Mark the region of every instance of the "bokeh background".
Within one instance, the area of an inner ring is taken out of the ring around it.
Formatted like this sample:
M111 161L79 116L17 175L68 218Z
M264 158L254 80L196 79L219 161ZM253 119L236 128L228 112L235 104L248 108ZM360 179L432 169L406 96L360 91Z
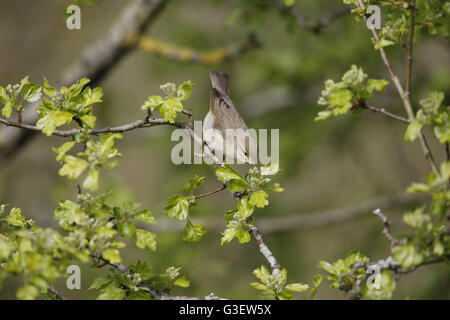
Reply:
M281 194L270 194L270 205L255 212L255 218L319 214L324 210L356 206L381 196L398 194L412 182L422 180L428 169L419 145L403 141L404 125L376 114L349 115L319 123L312 121L320 108L316 102L326 78L337 80L353 64L360 66L373 78L389 78L385 68L370 41L369 31L347 14L317 33L302 28L273 8L255 8L244 14L238 12L246 1L172 0L145 33L159 40L198 50L212 50L242 41L253 32L263 45L217 64L183 62L137 49L120 61L99 85L104 89L104 102L95 106L98 127L120 125L143 117L140 107L147 96L160 93L159 86L165 83L192 80L196 85L186 106L193 110L196 119L202 119L209 109L209 69L228 72L231 77L231 97L251 128L280 128L280 165L282 170L277 179L286 190ZM0 0L0 7L0 84L16 83L26 75L39 84L44 76L55 84L61 71L77 58L84 48L107 32L128 1L106 0L82 8L81 30L70 31L66 28L62 9L69 1L52 1ZM235 242L220 246L220 230L210 230L205 238L198 244L183 243L178 221L170 220L176 230L158 232L158 250L137 250L131 242L122 253L126 263L144 260L156 271L178 265L191 283L190 288L173 290L173 294L206 295L213 292L219 296L242 299L259 299L258 291L248 285L255 280L251 271L265 263L254 241L242 245ZM129 132L117 145L123 155L119 168L104 173L100 191L113 190L112 204L133 199L152 211L156 219L167 223L163 209L169 197L178 192L184 181L196 174L206 176L207 180L199 191L206 192L220 185L211 168L205 165L174 165L170 160L171 149L175 143L170 141L171 128L157 127ZM376 260L389 255L389 245L381 233L382 225L368 210L366 215L330 225L268 234L264 238L283 266L287 268L289 281L311 283L313 276L321 271L315 266L319 260L335 261L354 248ZM23 213L43 226L58 227L52 215L59 199L76 199L76 182L57 175L59 165L51 148L62 143L62 138L39 135L0 167L0 202L21 208ZM448 42L422 34L416 43L412 89L412 100L415 104L433 90L442 90L448 98L450 91L450 54ZM432 265L401 277L394 298L450 299L450 273L446 265ZM224 212L235 206L228 192L198 200L200 205L191 209L192 220L215 219L220 223ZM333 0L299 1L295 6L308 18L322 17L342 7L342 2ZM61 279L55 287L69 298L94 298L96 293L87 289L94 278L105 271L82 266L82 289L69 291ZM389 85L385 94L376 96L372 104L403 115L401 103L393 86ZM415 203L383 210L393 222L392 231L397 234L407 231L400 215ZM404 77L405 49L388 47L387 52L400 78ZM0 292L0 299L13 298L21 279L8 279ZM318 291L317 299L343 299L343 293L329 288L325 282ZM439 161L443 159L444 153L432 139L430 145Z

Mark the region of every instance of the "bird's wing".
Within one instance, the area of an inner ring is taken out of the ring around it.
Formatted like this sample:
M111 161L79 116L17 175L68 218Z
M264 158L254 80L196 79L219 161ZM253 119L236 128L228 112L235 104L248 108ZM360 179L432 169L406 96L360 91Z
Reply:
M232 105L230 106L226 101L223 96L219 93L217 89L212 88L211 92L210 101L210 106L212 111L214 115L214 128L221 131L224 136L226 135L226 129L241 129L245 130L248 128L243 119L237 110Z

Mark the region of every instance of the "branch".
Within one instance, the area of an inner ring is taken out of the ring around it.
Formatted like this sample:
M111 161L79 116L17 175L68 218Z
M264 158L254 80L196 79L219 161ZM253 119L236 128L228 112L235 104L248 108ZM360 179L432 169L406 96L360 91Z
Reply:
M83 77L89 77L94 84L102 80L107 73L128 53L135 48L134 44L130 43L130 39L143 33L146 28L151 24L167 2L167 0L135 0L127 6L117 20L111 27L108 33L85 49L77 60L70 65L66 71L61 74L60 79L60 86L68 86ZM5 160L16 153L21 147L33 137L35 132L31 131L22 131L2 130L0 133L0 162ZM23 116L24 121L30 123L34 123L38 120L38 116L34 109L40 104L40 100L27 106Z
M154 53L167 58L179 61L206 64L216 64L221 63L228 59L235 57L251 49L261 47L261 44L254 34L250 34L244 41L221 48L208 51L201 51L164 42L152 37L147 36L145 37L141 37L138 41L138 46L145 52L150 53Z
M147 117L143 120L137 120L131 123L123 125L116 127L109 127L98 129L93 129L90 134L95 135L103 135L109 133L121 133L131 131L140 128L150 127L162 125L169 125L174 126L180 128L185 128L185 123L177 121L173 123L171 123L161 118L147 118ZM0 123L1 123L7 126L11 126L36 132L40 132L43 130L34 125L20 123L1 118L0 119ZM53 133L53 135L61 137L70 137L75 134L80 132L80 129L76 128L68 130L60 130L56 129Z
M226 300L219 297L212 293L209 295L202 297L180 296L172 296L166 293L165 293L144 281L137 286L148 288L150 294L154 300ZM96 253L91 255L92 258L97 259L101 261L105 264L110 266L122 273L130 274L132 277L135 274L124 265L120 263L111 263L107 260L103 258L101 253Z
M394 72L387 57L383 47L380 47L378 50L384 63L399 94L408 117L411 122L415 120L415 116L410 100L409 92L405 92L398 78ZM438 170L432 154L425 137L420 131L418 136L421 144L422 150L427 161L431 169L434 173L438 173ZM370 28L371 32L376 42L380 39L375 28ZM357 0L360 8L365 12L365 7L362 0ZM412 46L410 47L411 53L411 60L412 58ZM413 36L413 31L411 32Z
M410 96L411 82L412 74L413 52L413 44L415 28L415 0L412 0L410 4L409 3L410 17L410 25L408 37L407 52L407 62L405 88L405 93L408 97Z
M267 261L274 272L281 270L281 266L271 251L265 243L263 239L262 235L258 229L255 225L250 226L250 230L258 245L261 253Z
M384 226L383 231L383 233L386 238L390 243L391 248L391 252L393 252L394 248L398 243L399 241L394 237L390 234L390 222L387 218L382 212L382 211L378 208L373 211L373 214L379 217L379 218L382 222Z
M197 195L194 196L194 199L198 199L204 197L214 194L226 189L226 185L224 183L222 186L215 189L209 192L203 194Z
M317 34L324 28L328 26L334 22L334 21L350 12L350 10L348 7L344 7L337 10L322 18L318 18L311 21L306 18L294 5L288 6L280 2L276 2L276 6L280 11L285 12L292 16L296 21L298 25L302 28Z
M384 115L392 119L400 121L408 124L412 122L410 120L400 116L394 114L387 111L383 108L379 108L363 104L361 107L365 108L373 112L379 113Z

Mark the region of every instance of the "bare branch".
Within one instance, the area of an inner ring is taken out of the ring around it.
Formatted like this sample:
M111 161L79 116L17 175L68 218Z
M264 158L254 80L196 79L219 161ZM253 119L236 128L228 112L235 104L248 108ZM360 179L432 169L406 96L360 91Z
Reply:
M139 48L148 53L154 53L167 58L184 62L187 62L203 64L214 64L221 63L228 59L233 58L251 49L261 47L261 44L254 34L251 34L243 41L225 47L207 51L201 51L168 43L149 36L141 37L138 41Z
M267 261L272 269L272 271L280 270L281 269L281 265L280 265L275 257L272 252L265 243L263 239L262 235L258 229L255 225L250 226L250 230L258 245L261 253Z
M398 243L399 242L395 237L390 234L390 222L387 218L382 212L379 208L378 208L373 211L373 214L377 216L382 222L384 226L383 231L383 233L386 238L390 243L391 248L391 252L393 252L394 248Z
M321 30L326 27L333 23L334 21L350 12L350 7L343 7L337 10L322 18L311 20L307 19L295 6L287 6L281 2L277 2L276 6L280 11L285 12L289 14L294 17L297 23L301 28L305 29L314 33L320 33Z

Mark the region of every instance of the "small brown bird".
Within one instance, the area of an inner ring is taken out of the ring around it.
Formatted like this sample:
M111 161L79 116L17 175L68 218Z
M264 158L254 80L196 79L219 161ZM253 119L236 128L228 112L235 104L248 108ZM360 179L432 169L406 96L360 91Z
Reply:
M203 133L204 139L210 148L214 150L216 155L221 155L224 157L231 157L239 163L244 163L257 164L257 144L255 138L249 134L248 127L229 97L229 77L227 73L219 73L215 71L210 71L210 76L212 84L210 99L210 109L205 118L203 124Z

